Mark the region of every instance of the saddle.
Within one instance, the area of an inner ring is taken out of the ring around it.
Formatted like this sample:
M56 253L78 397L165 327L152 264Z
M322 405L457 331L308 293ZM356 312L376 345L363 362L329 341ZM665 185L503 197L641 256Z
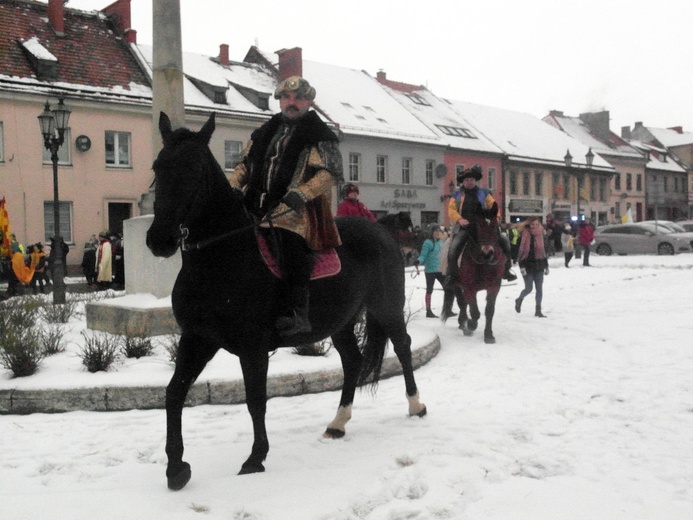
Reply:
M314 263L310 278L312 280L320 279L330 277L338 274L341 270L341 262L335 248L328 249L314 252ZM283 278L283 274L276 258L272 253L265 237L255 230L258 247L265 264L273 275L279 279Z

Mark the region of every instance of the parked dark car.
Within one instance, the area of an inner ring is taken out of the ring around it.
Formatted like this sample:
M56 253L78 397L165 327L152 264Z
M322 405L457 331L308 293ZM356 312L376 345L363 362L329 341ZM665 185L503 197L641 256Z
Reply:
M630 224L619 224L599 227L595 233L595 242L592 248L598 255L606 255L617 254L621 255L634 254L648 254L671 255L678 253L693 251L693 240L686 236L681 236L664 226L641 222Z

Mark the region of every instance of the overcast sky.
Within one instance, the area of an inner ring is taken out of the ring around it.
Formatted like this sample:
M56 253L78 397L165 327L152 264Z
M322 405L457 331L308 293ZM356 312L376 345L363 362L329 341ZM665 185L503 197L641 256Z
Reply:
M515 110L542 117L554 108L574 117L585 111L610 110L612 131L620 134L620 127L642 121L646 126L663 127L683 125L685 131L693 131L693 2L687 0L585 0L565 2L554 0L441 0L416 1L356 0L331 1L299 0L280 2L273 0L180 0L184 51L217 56L220 43L230 44L230 59L241 60L253 43L269 53L283 48L302 47L304 59L364 70L373 75L384 69L389 79L424 85L440 96ZM152 0L132 0L132 25L138 32L138 43L152 44ZM112 0L70 0L68 7L98 9L110 4Z

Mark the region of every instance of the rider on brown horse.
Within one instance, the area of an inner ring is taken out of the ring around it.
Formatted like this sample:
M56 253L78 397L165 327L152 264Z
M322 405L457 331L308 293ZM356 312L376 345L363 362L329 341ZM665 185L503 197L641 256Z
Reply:
M482 169L480 165L476 165L457 174L457 182L462 185L462 189L450 198L448 209L449 221L454 224L453 237L448 253L447 270L445 280L445 287L453 288L458 278L457 261L469 236L469 230L470 220L478 216L489 219L499 216L498 205L488 190L479 188L476 183L482 178ZM506 258L505 270L503 278L509 281L514 281L518 277L510 270L511 264L510 245L506 236L501 233L500 244Z

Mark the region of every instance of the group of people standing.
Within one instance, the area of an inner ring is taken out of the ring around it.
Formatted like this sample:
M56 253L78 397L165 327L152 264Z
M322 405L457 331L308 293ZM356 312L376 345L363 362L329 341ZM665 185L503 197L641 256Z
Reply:
M105 290L112 288L120 289L124 288L124 253L123 240L117 236L113 236L107 231L102 231L97 238L94 234L85 242L81 265L87 284L94 287L98 290Z
M22 291L22 287L30 287L33 294L45 294L52 284L49 275L55 263L55 255L61 252L64 263L70 247L61 239L61 245L56 246L55 239L51 239L49 256L44 253L44 245L40 242L25 246L18 241L15 234L10 234L8 251L4 251L0 260L3 278L7 278L8 286L5 298L19 295Z

